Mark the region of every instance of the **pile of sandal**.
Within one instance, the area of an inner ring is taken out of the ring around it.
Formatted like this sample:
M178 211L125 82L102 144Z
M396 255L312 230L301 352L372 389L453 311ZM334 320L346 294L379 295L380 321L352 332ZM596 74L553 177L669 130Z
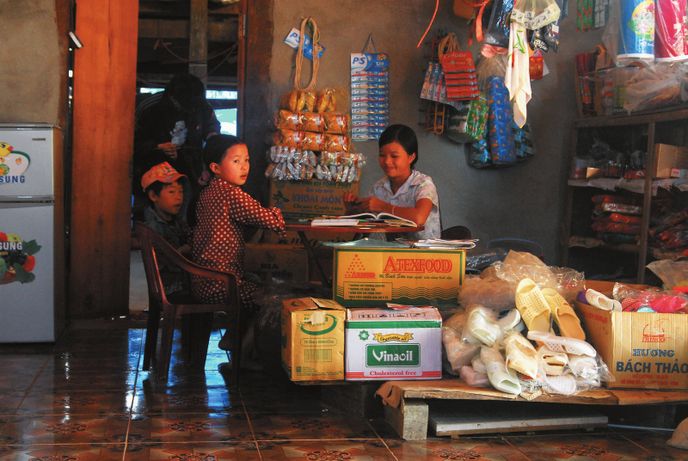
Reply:
M610 380L610 374L593 346L585 341L586 337L577 314L566 299L554 288L540 285L530 278L524 278L516 285L512 309L501 310L478 304L471 305L463 312L456 313L445 322L443 328L443 340L447 371L460 377L468 385L479 387L492 387L502 392L527 396L544 392L550 394L571 395L581 390L599 387L602 381Z

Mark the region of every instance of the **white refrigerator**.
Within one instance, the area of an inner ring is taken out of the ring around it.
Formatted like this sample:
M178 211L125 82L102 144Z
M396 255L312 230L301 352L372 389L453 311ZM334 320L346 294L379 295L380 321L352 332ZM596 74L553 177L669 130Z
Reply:
M0 124L0 343L54 342L65 323L65 248L63 166L63 133L58 127L44 124Z

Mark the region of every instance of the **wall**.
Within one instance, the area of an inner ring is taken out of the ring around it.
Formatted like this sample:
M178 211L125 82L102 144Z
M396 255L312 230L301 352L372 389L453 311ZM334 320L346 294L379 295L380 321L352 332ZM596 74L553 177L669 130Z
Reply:
M63 126L66 117L67 73L67 0L24 0L20 2L9 0L0 0L0 18L2 18L2 38L0 48L0 89L0 122L48 123Z
M509 236L533 239L543 245L547 261L556 262L559 231L563 205L571 122L575 117L575 104L573 74L575 53L592 49L599 39L599 33L575 33L575 5L570 4L572 15L563 21L559 54L548 53L545 58L551 73L543 81L533 83L534 98L529 105L529 118L535 138L536 157L523 164L500 170L477 170L468 166L463 147L422 131L419 125L419 95L427 59L428 47L415 48L433 12L434 2L420 0L363 2L352 0L325 2L314 0L274 0L273 15L274 30L270 66L270 86L265 89L273 111L278 107L279 96L291 88L294 51L281 42L292 27L299 27L302 16L313 16L320 27L321 42L326 48L318 77L318 88L335 87L347 94L349 85L349 53L361 51L369 32L373 34L378 51L389 53L391 62L391 122L413 126L419 135L419 159L417 169L433 177L439 191L444 228L460 224L468 226L484 243L493 238ZM440 29L455 32L462 42L467 35L466 21L452 15L452 2L440 2L440 10L430 36ZM362 190L366 190L382 175L376 161L377 145L374 141L354 145L369 158L362 177ZM305 67L303 80L310 76L309 67Z

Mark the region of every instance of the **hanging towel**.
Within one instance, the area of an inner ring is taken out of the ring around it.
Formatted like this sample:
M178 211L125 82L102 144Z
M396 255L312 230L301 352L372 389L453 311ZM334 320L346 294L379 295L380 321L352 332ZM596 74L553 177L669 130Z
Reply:
M510 98L512 102L514 120L519 127L523 127L527 118L527 105L531 98L532 94L530 79L529 60L529 49L527 43L525 27L521 24L512 21L510 26L509 51L505 79L505 85L509 91Z

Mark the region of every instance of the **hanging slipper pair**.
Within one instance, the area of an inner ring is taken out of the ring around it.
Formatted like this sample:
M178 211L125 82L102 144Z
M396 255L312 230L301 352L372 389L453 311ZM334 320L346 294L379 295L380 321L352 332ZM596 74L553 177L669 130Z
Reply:
M526 278L519 282L516 290L515 303L529 331L549 332L552 318L558 326L561 335L581 340L585 340L585 334L576 313L570 305L556 290L549 288L540 289L532 279Z

